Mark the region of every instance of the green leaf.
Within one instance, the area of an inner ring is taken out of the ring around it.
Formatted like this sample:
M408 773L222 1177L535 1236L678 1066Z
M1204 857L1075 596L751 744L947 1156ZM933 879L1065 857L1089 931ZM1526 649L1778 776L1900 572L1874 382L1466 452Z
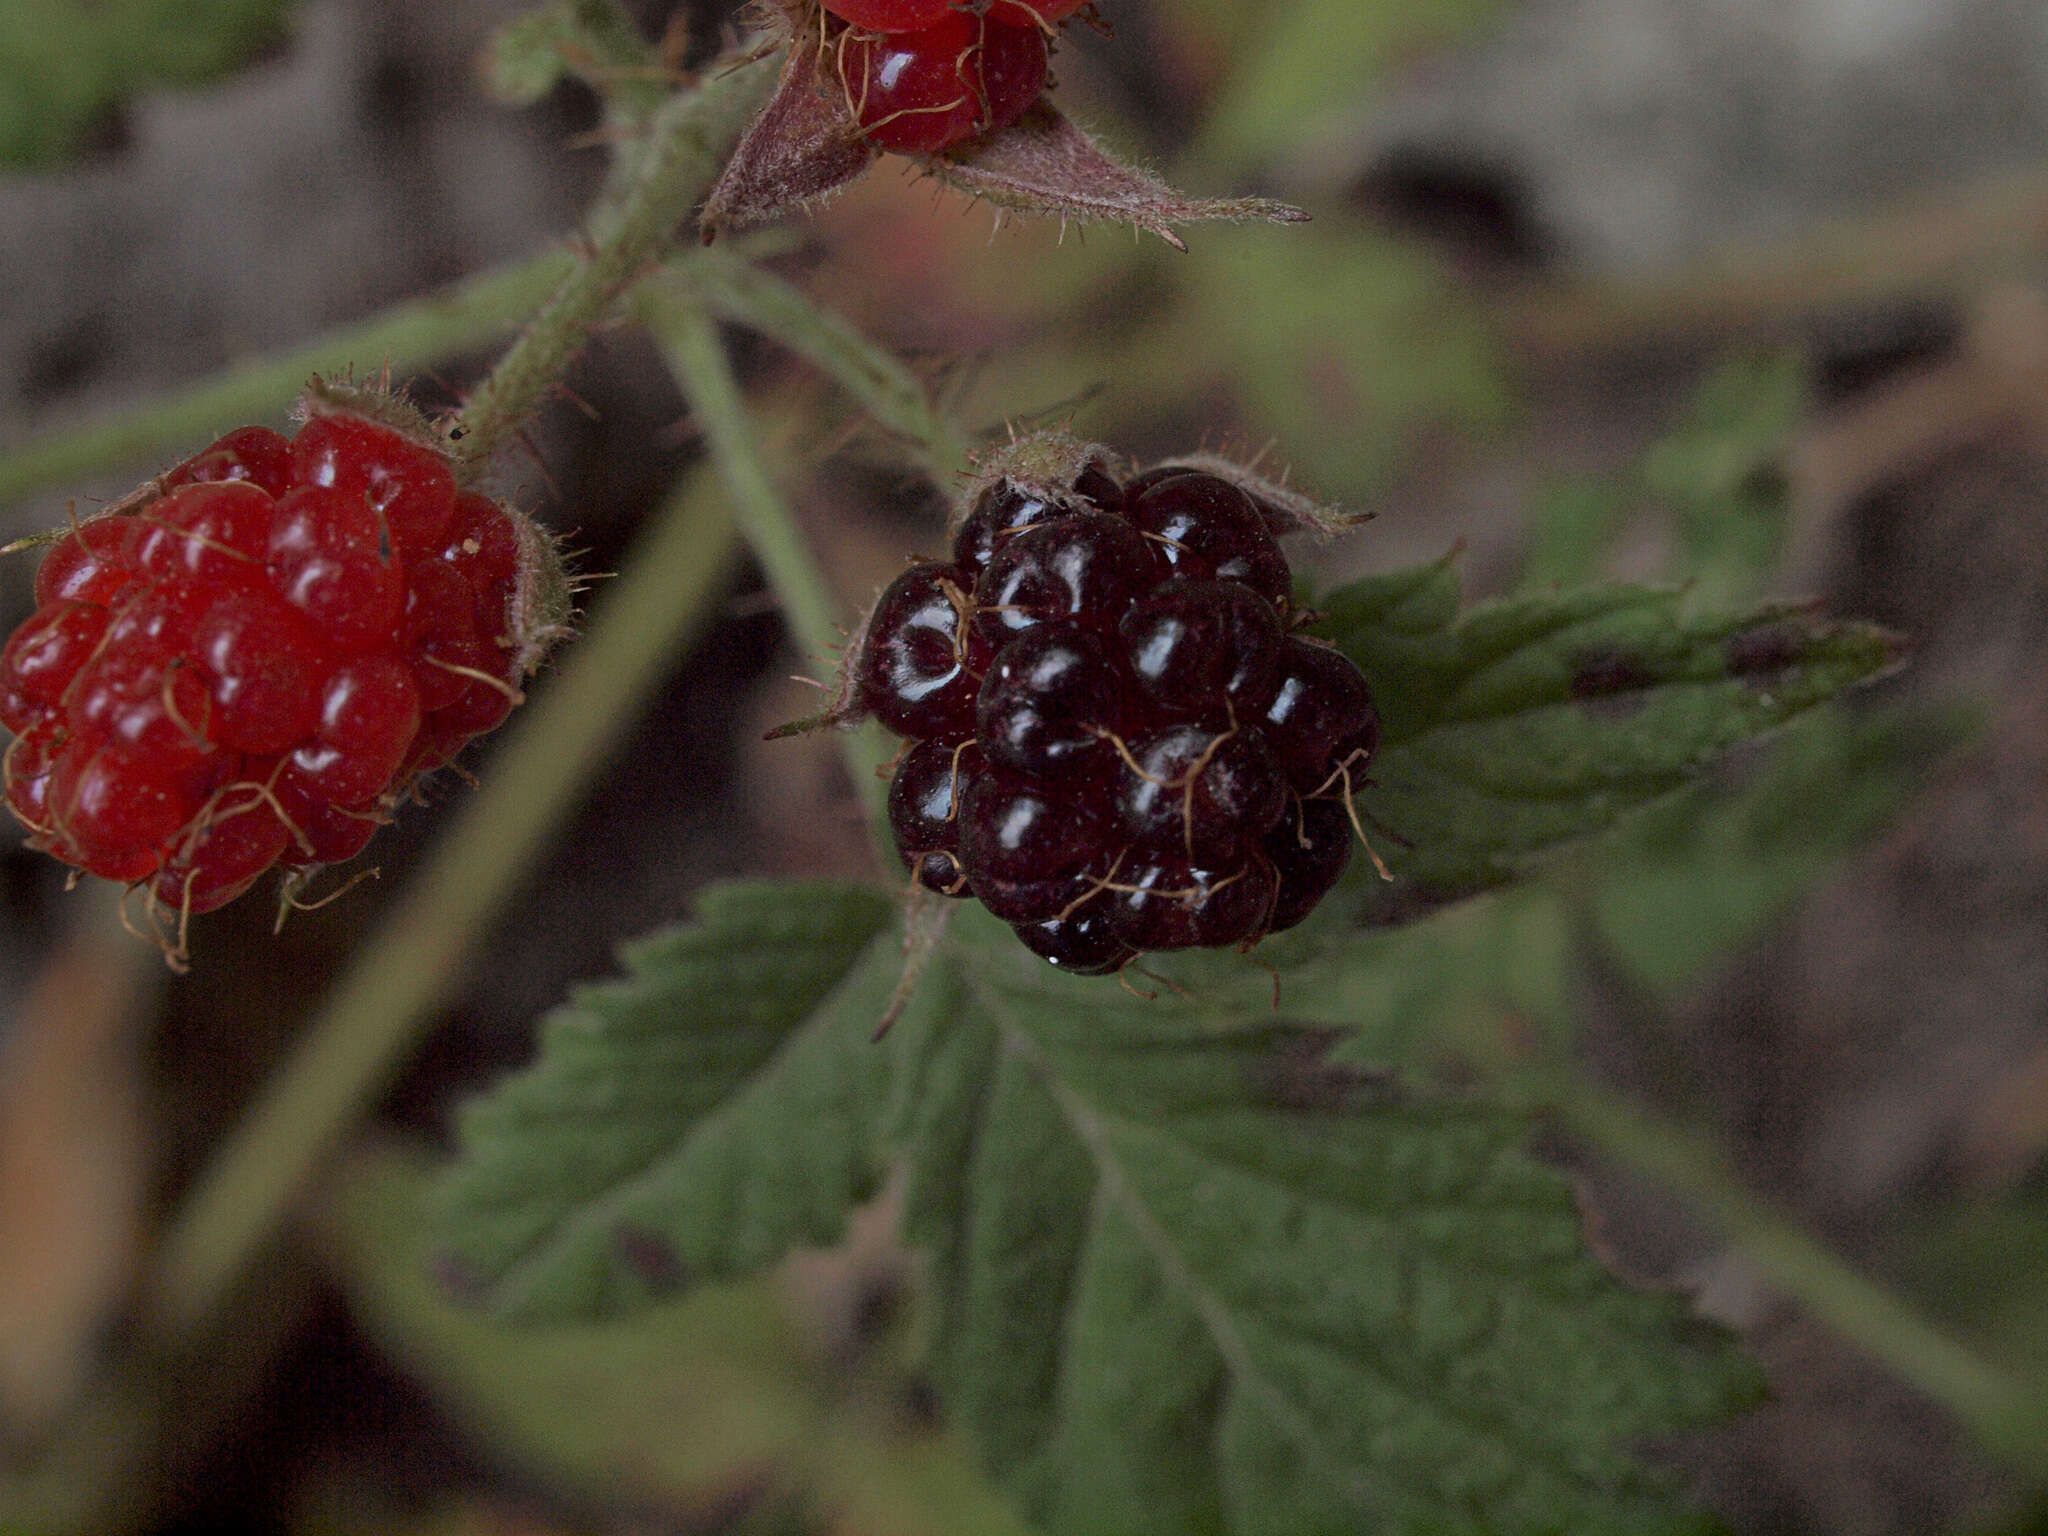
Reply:
M1367 580L1325 598L1329 637L1357 662L1372 685L1381 718L1383 746L1359 805L1387 834L1383 851L1401 882L1380 899L1382 914L1466 895L1500 884L1547 849L1612 825L1624 813L1683 786L1727 748L1771 731L1896 663L1897 638L1869 625L1828 625L1798 606L1763 607L1732 615L1688 616L1686 594L1672 589L1620 586L1514 597L1459 613L1454 561L1448 560Z
M1220 985L1154 1001L1049 971L983 913L962 911L922 990L883 1046L866 1037L896 963L896 944L863 921L852 936L826 910L873 911L857 893L744 886L707 894L702 922L651 947L662 955L686 943L696 958L663 971L640 952L634 981L591 993L549 1025L541 1062L464 1121L467 1160L443 1189L442 1230L486 1297L515 1312L588 1316L645 1300L636 1253L674 1254L704 1278L745 1272L823 1231L857 1191L847 1171L900 1160L907 1237L926 1257L929 1361L946 1413L1029 1516L1056 1533L1374 1529L1390 1532L1689 1531L1702 1522L1629 1452L1636 1438L1707 1420L1747 1400L1754 1381L1718 1335L1688 1322L1680 1302L1619 1287L1586 1252L1569 1182L1525 1155L1526 1114L1332 1060L1344 1019L1304 988L1313 1022L1273 1021L1268 979L1240 963ZM561 1178L562 1163L598 1168L602 1150L564 1142L559 1131L654 1072L687 1072L725 1037L728 985L703 973L720 946L813 978L734 1050L763 1064L752 1081L721 1067L710 1074L725 1094L611 1127L638 1150L601 1177ZM809 957L789 927L767 938L765 920L816 911ZM662 1021L664 1050L640 1038ZM613 1240L630 1211L632 1242Z
M1888 825L1941 759L1975 734L1976 718L1966 709L1892 707L1859 714L1825 713L1809 717L1785 737L1749 783L1700 789L1652 808L1634 822L1603 861L1592 910L1602 942L1638 985L1672 998L1711 965L1749 941L1842 857Z
M919 1025L953 1060L897 1139L912 1157L909 1236L932 1256L934 1368L944 1402L1027 1511L1053 1531L1683 1531L1705 1524L1628 1452L1632 1440L1724 1413L1751 1394L1755 1380L1715 1333L1688 1323L1678 1302L1620 1288L1586 1252L1569 1183L1525 1156L1526 1117L1470 1096L1437 1093L1329 1060L1338 1032L1315 1024L1270 1022L1230 987L1174 1004L1059 976L1019 951L996 922L972 916L959 920L952 1008L928 1013Z
M542 1327L508 1325L455 1305L434 1286L420 1241L426 1169L403 1152L357 1154L335 1182L318 1230L355 1316L370 1335L490 1450L555 1489L604 1507L662 1508L693 1529L730 1505L735 1488L768 1488L837 1529L1026 1536L1022 1520L973 1472L956 1441L916 1427L891 1411L891 1388L907 1386L907 1373L887 1361L852 1394L835 1381L764 1283L708 1284L620 1320Z
M51 165L75 154L99 120L142 89L155 84L196 85L216 79L280 36L289 7L286 0L10 0L0 8L0 165L30 167Z
M750 1273L795 1245L832 1240L848 1208L872 1191L880 1169L864 1133L880 1052L848 1057L846 1046L871 1036L893 978L894 940L878 938L893 914L890 902L874 893L840 886L734 884L704 893L698 921L642 940L625 950L628 980L583 989L543 1022L539 1063L464 1108L458 1127L467 1155L439 1189L440 1223L456 1235L448 1256L459 1285L502 1313L541 1316L601 1316L657 1297L693 1277Z
M1520 585L1530 591L1591 581L1615 536L1637 515L1653 511L1664 518L1673 552L1662 576L1689 582L1696 607L1722 607L1753 599L1778 568L1791 512L1785 460L1806 405L1806 366L1796 354L1737 359L1718 368L1702 382L1683 422L1644 452L1636 467L1615 477L1563 479L1539 490L1531 513L1527 553Z

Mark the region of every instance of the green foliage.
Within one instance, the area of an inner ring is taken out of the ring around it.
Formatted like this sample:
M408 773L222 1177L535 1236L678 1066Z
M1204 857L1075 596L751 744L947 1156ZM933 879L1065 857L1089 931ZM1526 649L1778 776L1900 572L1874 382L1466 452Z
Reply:
M1679 590L1621 586L1507 599L1459 613L1454 562L1446 561L1361 582L1326 599L1330 635L1374 683L1384 742L1363 806L1397 841L1386 857L1408 887L1400 898L1443 901L1498 885L1542 851L1610 825L1623 813L1679 787L1728 747L1782 726L1800 713L1885 669L1897 658L1897 640L1872 626L1818 624L1797 607L1768 607L1731 615L1688 617Z
M462 1224L461 1283L502 1311L564 1316L615 1312L672 1289L687 1276L748 1272L794 1246L833 1239L846 1208L872 1191L876 1164L864 1144L863 1073L850 1071L832 1030L871 1030L888 992L880 972L849 988L845 978L890 919L890 903L871 893L836 887L738 885L707 894L699 921L627 947L628 981L585 990L545 1022L541 1042L544 1067L465 1107L460 1132L473 1153L442 1191ZM677 1031L674 1011L686 999L694 1028Z
M1785 354L1735 359L1719 367L1702 383L1684 420L1629 468L1612 476L1564 478L1538 490L1520 585L1535 593L1594 581L1614 538L1632 518L1655 513L1666 519L1673 553L1669 574L1691 581L1696 604L1722 606L1751 599L1777 569L1789 515L1783 460L1806 402L1806 368L1798 356Z
M891 1365L856 1384L834 1381L762 1283L709 1284L615 1322L542 1328L506 1325L452 1303L433 1282L421 1246L425 1170L409 1158L389 1153L359 1156L338 1181L321 1233L357 1319L460 1423L556 1490L594 1503L702 1513L729 1505L736 1476L769 1484L774 1496L836 1528L945 1536L962 1531L1023 1536L1025 1528L1003 1500L974 1476L957 1446L889 1411L908 1374Z
M552 1319L616 1315L679 1281L750 1274L792 1245L827 1239L893 1160L904 1169L905 1235L927 1257L929 1360L949 1415L1028 1514L1054 1532L1376 1528L1391 1531L1690 1531L1701 1523L1629 1454L1634 1441L1726 1413L1755 1387L1749 1370L1675 1302L1615 1285L1584 1248L1568 1183L1524 1154L1532 1105L1442 1087L1430 1069L1458 1020L1514 1000L1545 1021L1564 1014L1577 911L1538 886L1396 933L1365 939L1333 911L1268 947L1282 971L1284 1016L1273 1014L1272 978L1231 956L1177 957L1168 967L1187 993L1149 998L1049 971L978 910L963 912L887 1042L869 1038L900 961L881 899L832 887L739 886L708 893L698 923L635 946L628 981L585 992L546 1025L541 1059L464 1118L465 1156L441 1188L440 1229L460 1282L508 1315ZM1366 807L1415 842L1397 852L1407 895L1450 896L1496 884L1530 858L1692 781L1714 753L1785 722L1889 664L1889 637L1780 610L1688 619L1675 593L1632 588L1506 601L1458 615L1455 572L1442 561L1333 594L1332 631L1375 680L1389 742ZM1724 940L1892 801L1875 790L1785 839L1796 853L1713 926ZM1700 873L1801 814L1791 790L1749 801L1731 842L1644 844ZM1877 779L1906 749L1889 740L1827 748Z
M707 1248L693 1212L763 1201L743 1159L692 1156L691 1146L732 1118L753 1123L758 1155L839 1164L869 1148L907 1160L907 1235L929 1258L931 1365L947 1409L1000 1483L1052 1531L1328 1529L1370 1518L1389 1531L1661 1530L1699 1526L1627 1452L1634 1438L1710 1418L1747 1398L1753 1379L1719 1339L1685 1321L1678 1303L1615 1286L1583 1248L1569 1183L1523 1155L1524 1113L1330 1062L1331 1028L1269 1019L1241 980L1180 1006L1057 975L1017 948L999 923L964 913L940 961L884 1046L870 1045L866 1028L895 964L891 944L836 949L847 971L834 996L867 1006L818 1008L796 1021L772 1070L699 1118L614 1122L619 1139L659 1153L613 1186L568 1194L547 1147L471 1132L469 1166L448 1186L443 1228L462 1269L489 1279L487 1257L530 1282L500 1296L525 1315L580 1315L637 1293L650 1240L693 1258L693 1274L741 1274L762 1262L758 1221L734 1223L729 1254ZM589 1013L578 1034L555 1021L540 1065L501 1092L527 1108L555 1100L564 1120L626 1092L648 1067L640 1048L602 1051ZM642 963L639 984L610 994L645 1019L666 1013L678 1062L717 1044L700 985L679 970L653 986ZM545 1266L505 1248L502 1199L473 1224L463 1191L523 1189ZM819 1129L814 1085L832 1058L849 1084L886 1065L894 1092L842 1092L867 1111ZM793 908L797 892L718 891L694 940L706 946L740 929L734 909ZM809 1189L787 1230L808 1229L823 1197ZM807 905L866 900L808 889ZM860 1144L820 1159L819 1150L830 1135Z
M218 78L281 37L290 0L12 0L0 9L0 166L35 167L54 165L75 154L100 119L138 92L155 85L194 86Z

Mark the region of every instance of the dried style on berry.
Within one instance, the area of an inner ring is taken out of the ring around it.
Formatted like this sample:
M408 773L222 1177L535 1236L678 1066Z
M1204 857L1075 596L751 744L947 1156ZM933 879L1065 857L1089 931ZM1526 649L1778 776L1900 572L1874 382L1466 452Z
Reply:
M1110 451L1057 430L1021 438L988 454L968 488L948 560L915 562L887 588L848 651L838 722L870 715L910 741L895 767L887 810L902 859L921 897L975 897L1053 965L1085 975L1116 971L1145 951L1251 945L1302 920L1332 887L1348 863L1356 824L1351 803L1377 748L1377 722L1368 685L1347 657L1305 635L1277 533L1336 520L1300 499L1263 499L1225 475L1176 466L1127 477Z
M315 382L303 400L295 438L255 426L236 430L49 544L36 580L37 609L0 651L0 722L16 735L6 754L5 798L35 846L82 870L140 888L182 954L184 919L231 902L272 866L299 873L356 856L414 783L510 715L523 681L565 627L569 589L551 541L520 514L458 486L438 432L399 397Z
M1048 40L1058 41L1073 15L1093 13L1077 0L998 0L986 5L950 4L935 0L774 0L765 9L786 62L774 94L743 138L701 215L704 238L770 220L817 202L859 177L882 151L915 156L934 177L1006 210L1084 221L1122 221L1182 247L1171 226L1197 220L1302 222L1303 211L1268 199L1192 199L1114 158L1046 101Z

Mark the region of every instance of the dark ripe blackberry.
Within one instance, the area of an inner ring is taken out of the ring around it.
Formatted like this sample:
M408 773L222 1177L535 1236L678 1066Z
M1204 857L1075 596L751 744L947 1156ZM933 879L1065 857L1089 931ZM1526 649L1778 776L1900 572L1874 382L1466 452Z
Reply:
M1160 477L1134 495L1127 495L1126 512L1136 526L1155 542L1174 577L1240 581L1284 612L1292 600L1292 583L1289 565L1256 505L1241 490L1214 476L1189 471Z
M959 853L974 886L984 881L1045 881L1076 873L1104 853L1109 822L1089 782L1053 789L1014 771L989 766L971 777L961 796Z
M1286 511L1264 500L1252 491L1239 487L1258 513L1267 531L1277 538L1289 532L1299 531L1299 525ZM1159 466L1132 477L1124 486L1126 502L1134 500L1151 487L1171 477L1193 473L1203 473L1184 466Z
M991 556L975 586L973 628L993 646L1000 647L1034 624L1072 617L1098 628L1111 628L1134 597L1156 584L1164 573L1151 544L1124 518L1103 512L1082 512L1040 522L1004 540Z
M885 589L870 620L855 675L862 704L888 729L909 738L964 737L973 732L974 704L991 649L976 642L962 615L971 581L954 566L922 562L909 568Z
M977 738L989 761L1026 773L1063 776L1095 766L1107 768L1116 756L1104 733L1126 730L1133 713L1131 680L1100 636L1072 620L1033 626L998 652L983 681L976 712Z
M1198 725L1182 725L1130 744L1132 762L1123 762L1117 782L1116 809L1128 836L1152 850L1174 853L1211 867L1236 859L1248 840L1256 840L1279 821L1287 801L1285 781L1276 758L1255 731L1235 730L1220 733Z
M1278 882L1271 864L1254 855L1227 870L1207 869L1178 856L1162 855L1126 864L1116 876L1119 888L1105 893L1106 915L1113 932L1132 948L1141 952L1216 947L1239 943L1263 933Z
M1330 777L1337 746L1370 729L1376 747L1377 725L1369 689L1358 669L1337 650L1289 636L1279 650L1276 687L1257 724L1278 757L1292 786L1301 794L1317 793Z
M953 546L953 562L972 577L978 576L999 543L1023 529L1063 513L1063 509L1052 502L1023 489L1006 479L984 491L955 535Z
M1090 462L1074 480L1073 490L1106 512L1120 512L1124 504L1125 494L1123 488L1100 462Z
M912 871L915 883L939 895L956 898L964 898L970 895L964 868L955 852L941 850L921 854L914 861L906 860Z
M1097 886L1092 874L1084 871L1054 878L1006 880L974 872L969 878L969 890L995 917L1014 924L1053 921L1086 899Z
M1136 952L1117 936L1105 913L1098 910L1099 903L1084 907L1066 919L1055 918L1035 923L1015 923L1012 928L1024 945L1059 969L1077 975L1100 975L1113 973L1136 957Z
M900 855L919 883L944 895L966 895L965 875L957 856L959 826L957 808L965 783L980 755L973 747L929 739L914 746L898 765L888 797L888 815Z
M1267 924L1270 932L1282 932L1300 923L1324 898L1348 866L1353 844L1353 829L1343 803L1333 799L1296 800L1277 826L1265 835L1262 845L1277 874L1280 888Z
M1129 664L1141 687L1155 699L1180 713L1218 719L1229 718L1236 708L1266 697L1273 686L1283 637L1272 606L1238 581L1164 581L1128 608L1118 627Z

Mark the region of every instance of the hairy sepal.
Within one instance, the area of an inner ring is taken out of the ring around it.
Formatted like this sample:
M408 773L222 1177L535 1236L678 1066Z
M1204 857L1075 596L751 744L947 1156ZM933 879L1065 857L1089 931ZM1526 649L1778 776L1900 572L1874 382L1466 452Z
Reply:
M857 179L877 158L879 151L863 137L840 92L833 88L824 46L815 34L802 34L791 41L785 67L767 104L746 131L712 192L700 218L700 231L708 244L722 231L746 228L819 203Z
M1305 210L1264 198L1218 199L1193 197L1177 191L1150 174L1121 162L1049 103L1041 99L1012 125L927 163L931 174L943 183L1009 211L1080 221L1122 223L1155 234L1177 249L1187 249L1172 225L1201 221L1300 223L1309 220Z

